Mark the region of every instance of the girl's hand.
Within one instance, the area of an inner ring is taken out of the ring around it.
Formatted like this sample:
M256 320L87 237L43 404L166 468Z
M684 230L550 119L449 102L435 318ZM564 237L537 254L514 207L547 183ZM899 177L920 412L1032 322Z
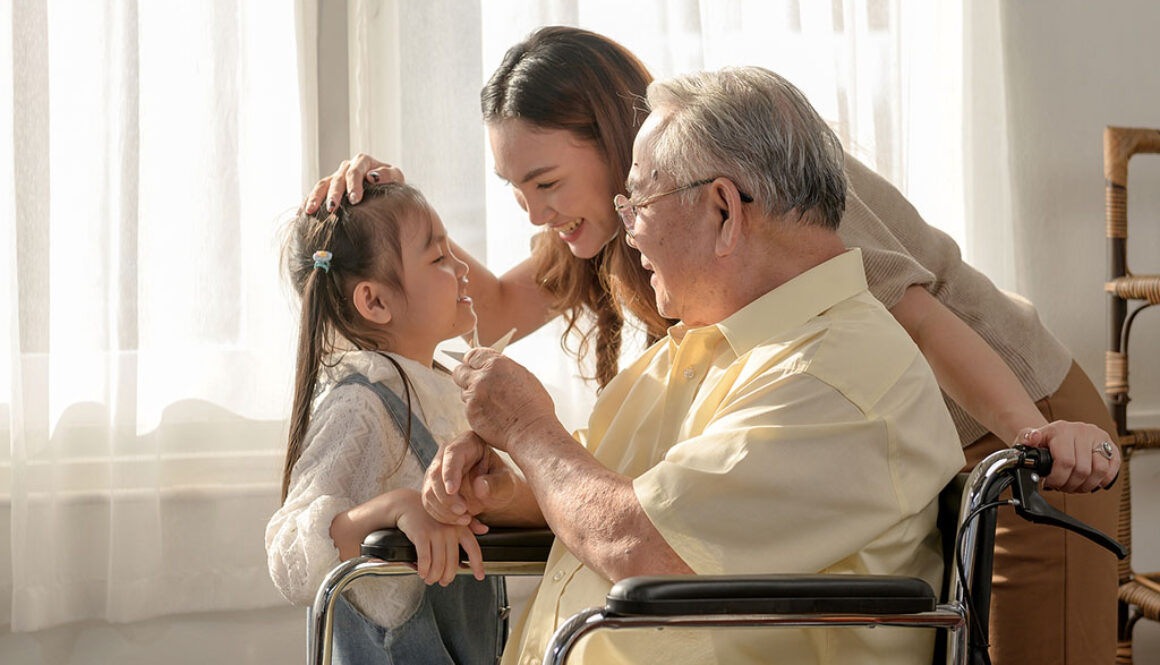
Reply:
M460 567L459 551L461 546L468 557L468 564L477 580L483 580L484 574L481 551L474 534L486 533L487 527L476 521L467 526L445 525L428 516L416 492L400 509L397 526L414 544L417 554L416 568L419 575L427 585L437 583L445 587L454 579Z
M350 160L343 161L334 173L318 182L307 197L303 205L302 211L308 214L314 214L322 206L325 198L325 208L327 212L333 211L346 193L352 204L357 204L362 197L364 181L375 183L392 182L404 183L405 179L401 170L389 164L381 162L363 153L358 153Z

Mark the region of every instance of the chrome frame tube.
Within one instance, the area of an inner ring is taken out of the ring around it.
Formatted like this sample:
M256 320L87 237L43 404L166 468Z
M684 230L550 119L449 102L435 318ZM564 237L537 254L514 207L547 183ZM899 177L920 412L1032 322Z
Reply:
M388 562L365 556L360 556L349 560L332 569L322 583L308 612L307 665L330 665L332 656L333 628L333 611L339 595L355 580L368 576L392 576L417 574L408 563ZM544 561L530 562L484 562L485 575L520 576L543 574ZM461 569L459 575L471 575L470 569Z
M543 665L562 665L582 638L599 629L660 628L675 627L681 628L728 627L752 628L765 627L807 627L880 626L948 629L953 637L948 642L948 655L953 651L958 653L959 635L965 635L966 615L959 606L943 605L930 612L891 615L847 614L752 614L718 615L631 616L610 614L603 608L593 608L574 615L556 631L549 643L542 660Z
M957 523L959 530L962 534L962 556L961 561L955 552L948 595L956 604L965 607L965 594L957 574L953 574L954 569L961 567L964 580L969 589L974 583L975 555L979 532L979 522L977 518L969 524L963 524L966 517L978 507L990 501L994 501L1011 480L1004 472L1015 467L1019 461L1020 453L1013 449L1005 449L991 454L978 464L969 475L964 491Z

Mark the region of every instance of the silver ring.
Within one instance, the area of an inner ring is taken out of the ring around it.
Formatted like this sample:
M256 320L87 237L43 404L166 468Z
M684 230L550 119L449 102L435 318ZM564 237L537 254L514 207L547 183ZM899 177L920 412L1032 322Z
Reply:
M1093 454L1097 453L1109 460L1114 459L1114 448L1110 441L1105 440L1096 444L1093 448Z

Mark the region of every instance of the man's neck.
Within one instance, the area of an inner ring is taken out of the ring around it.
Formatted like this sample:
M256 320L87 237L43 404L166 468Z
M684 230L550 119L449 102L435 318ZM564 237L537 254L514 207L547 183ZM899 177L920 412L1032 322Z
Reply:
M844 253L847 249L836 232L814 225L795 225L780 230L764 242L758 241L746 244L746 248L723 265L719 288L713 306L705 312L705 322L685 322L691 327L718 323L776 288L815 267Z

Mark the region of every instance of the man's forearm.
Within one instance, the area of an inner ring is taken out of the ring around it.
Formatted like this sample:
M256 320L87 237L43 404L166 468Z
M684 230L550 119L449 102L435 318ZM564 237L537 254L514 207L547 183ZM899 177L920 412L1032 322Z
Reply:
M606 468L561 428L551 428L523 436L521 441L510 442L512 459L519 465L547 523L556 535L576 557L611 581L642 574L689 574L693 572L668 544L648 518L634 492L631 479Z
M477 516L480 521L490 526L533 527L541 527L547 524L533 491L523 479L513 472L514 484L514 492L512 500L501 508L485 511Z

